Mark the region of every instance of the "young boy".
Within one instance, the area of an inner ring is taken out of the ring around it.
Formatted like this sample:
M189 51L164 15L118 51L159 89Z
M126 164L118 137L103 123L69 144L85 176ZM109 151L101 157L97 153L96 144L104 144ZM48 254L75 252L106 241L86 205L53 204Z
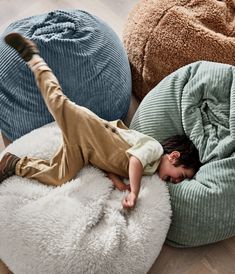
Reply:
M102 119L86 108L79 106L72 102L64 95L58 82L51 70L40 56L38 48L34 42L25 38L16 32L6 35L5 40L8 45L14 48L27 63L34 74L39 88L46 104L62 132L63 142L61 147L51 160L46 160L27 157L20 158L10 153L5 154L0 163L0 182L14 174L24 177L35 179L45 184L58 186L72 179L84 165L91 164L107 172L108 176L116 187L121 190L129 189L130 193L123 199L122 203L124 208L133 208L136 203L140 188L142 175L152 175L157 171L161 179L170 181L177 184L186 178L192 178L199 168L200 164L197 150L191 142L184 136L175 136L169 139L162 145L154 139L148 136L133 130L129 130L120 120L113 122L109 122ZM122 182L120 177L130 178L130 186L127 186Z

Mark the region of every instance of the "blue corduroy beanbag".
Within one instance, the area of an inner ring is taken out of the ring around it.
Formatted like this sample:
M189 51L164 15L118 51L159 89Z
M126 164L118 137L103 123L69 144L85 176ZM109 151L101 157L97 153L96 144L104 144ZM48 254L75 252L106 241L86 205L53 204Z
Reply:
M11 24L2 35L0 39L0 129L10 140L14 140L32 130L52 121L53 119L46 107L39 91L35 83L33 75L25 63L18 55L15 51L6 45L3 39L6 34L10 32L18 32L35 41L39 47L41 55L52 69L59 81L65 94L73 101L78 104L85 106L93 111L101 117L108 120L123 119L127 113L130 102L131 86L131 75L128 60L122 44L119 38L109 26L101 20L94 16L86 12L78 10L68 11L57 10L46 14L34 16L17 21Z

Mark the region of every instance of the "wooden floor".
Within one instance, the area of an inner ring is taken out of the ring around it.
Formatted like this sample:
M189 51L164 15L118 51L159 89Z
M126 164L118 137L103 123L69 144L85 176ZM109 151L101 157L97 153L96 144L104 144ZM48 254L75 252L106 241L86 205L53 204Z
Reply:
M162 250L148 274L235 274L235 237L215 244L202 247L183 249L179 249L164 245ZM9 23L15 20L29 16L46 12L50 10L65 8L76 8L86 10L97 15L107 22L117 33L121 38L124 22L129 11L137 1L135 0L42 0L38 1L26 0L0 0L0 31L2 32ZM5 265L0 260L0 274L4 274L9 273ZM3 148L3 144L0 139L0 152Z

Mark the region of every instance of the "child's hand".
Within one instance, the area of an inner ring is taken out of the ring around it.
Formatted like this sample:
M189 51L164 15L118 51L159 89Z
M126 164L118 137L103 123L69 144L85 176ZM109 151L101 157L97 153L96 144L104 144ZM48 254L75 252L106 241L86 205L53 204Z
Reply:
M120 191L127 191L125 190L131 191L130 186L131 185L127 185L123 183L121 184L115 185L115 189L116 188Z
M136 204L137 199L137 195L133 192L130 192L122 201L123 208L130 209L134 208Z
M120 177L112 173L107 173L107 176L112 182L115 187L116 188L121 191L126 191L126 190L130 191L130 185L127 185L119 178Z

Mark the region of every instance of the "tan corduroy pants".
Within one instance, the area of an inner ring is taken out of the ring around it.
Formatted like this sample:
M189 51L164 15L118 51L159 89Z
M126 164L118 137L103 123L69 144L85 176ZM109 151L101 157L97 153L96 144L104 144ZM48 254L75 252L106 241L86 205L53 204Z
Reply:
M48 66L44 63L33 70L37 83L47 106L61 130L63 138L63 144L51 160L35 159L37 158L24 157L20 159L16 166L16 175L29 178L36 179L44 184L53 185L60 185L72 179L80 169L89 163L105 171L114 173L124 177L128 177L128 166L129 162L128 157L125 152L130 146L121 138L116 129L112 124L100 118L86 108L79 106L72 102L64 95L56 78Z

